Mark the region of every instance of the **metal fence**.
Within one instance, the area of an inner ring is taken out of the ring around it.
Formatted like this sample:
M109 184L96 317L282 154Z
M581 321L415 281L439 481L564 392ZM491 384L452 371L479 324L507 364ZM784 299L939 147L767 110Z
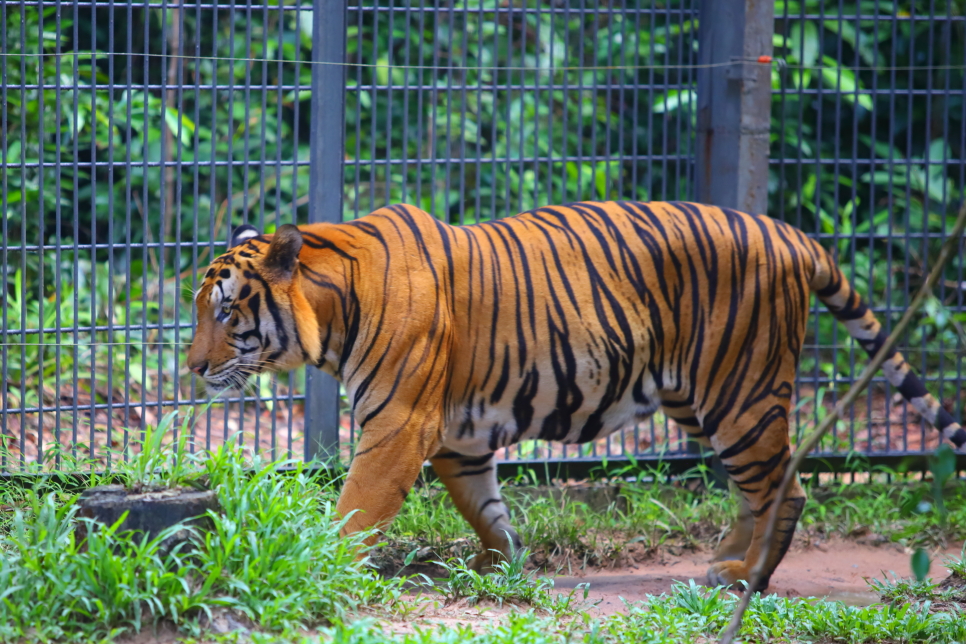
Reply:
M601 198L694 199L707 176L697 165L701 101L743 86L743 60L701 66L715 44L698 0L666 2L389 2L347 6L336 0L286 3L148 2L26 0L0 5L4 66L0 76L0 163L3 217L0 269L3 278L0 473L42 467L104 467L129 455L132 439L171 409L183 412L170 437L189 432L189 449L210 449L231 438L276 458L312 456L335 446L347 460L357 431L333 381L312 370L257 378L243 397L207 406L198 384L183 366L194 318L192 298L200 268L224 250L229 228L247 221L270 231L280 223L355 218L387 203L410 202L453 224L506 216L542 204ZM770 123L764 114L768 212L823 238L886 322L895 320L930 263L966 183L963 18L954 3L909 4L840 2L833 12L818 0L775 5L774 55ZM927 382L962 417L966 278L959 258L904 348ZM880 381L821 448L824 456L857 452L875 457L931 451L938 437ZM857 349L826 313L816 310L797 383L794 434L814 424L856 374ZM671 458L689 453L680 431L659 415L647 423L582 448L532 443L507 450L505 460L597 462L603 457Z

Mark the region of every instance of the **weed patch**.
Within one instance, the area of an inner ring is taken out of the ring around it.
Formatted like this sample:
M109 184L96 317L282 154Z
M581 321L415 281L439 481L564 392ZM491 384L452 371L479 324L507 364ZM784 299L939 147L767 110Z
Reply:
M181 633L198 634L216 613L227 613L270 632L335 621L355 608L374 602L393 602L401 594L401 581L385 582L355 558L360 539L340 539L334 490L315 484L301 463L266 464L257 458L247 462L237 448L225 447L205 461L202 475L217 492L224 514L211 514L213 530L195 536L192 548L167 552L159 547L167 532L151 540L110 527L88 528L86 541L75 538L77 496L27 490L0 540L0 641L85 641L172 623ZM293 466L294 471L279 473L280 466ZM170 530L187 529L182 524Z
M623 483L610 505L594 507L567 494L532 488L505 487L505 499L521 537L531 552L529 566L545 570L571 572L587 567L619 567L644 561L663 551L673 555L714 546L727 533L738 508L733 494L701 483L695 486L673 483ZM910 547L941 548L966 537L966 495L956 482L947 483L942 511L933 503L934 489L929 481L910 484L884 483L844 484L811 488L797 535L806 542L840 536L871 545L894 543ZM384 574L423 572L437 577L445 573L433 561L470 558L480 547L470 527L459 514L442 485L432 481L413 491L399 516L387 532L387 538L374 556ZM418 553L403 570L404 560L415 549Z

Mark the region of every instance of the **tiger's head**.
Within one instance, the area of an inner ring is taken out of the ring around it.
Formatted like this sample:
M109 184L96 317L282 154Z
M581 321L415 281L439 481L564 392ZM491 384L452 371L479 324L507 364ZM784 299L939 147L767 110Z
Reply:
M319 360L320 346L319 328L315 314L302 289L299 267L299 255L304 240L297 226L287 224L279 227L273 235L263 236L253 226L243 225L232 233L228 251L211 262L196 297L197 329L187 356L187 367L204 380L208 394L215 395L222 392L239 393L250 376L265 371L281 371Z

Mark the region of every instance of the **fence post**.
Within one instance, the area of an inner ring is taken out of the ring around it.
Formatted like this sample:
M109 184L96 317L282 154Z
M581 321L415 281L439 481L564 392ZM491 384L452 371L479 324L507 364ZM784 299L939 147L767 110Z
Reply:
M762 55L771 56L773 52L774 0L702 0L699 16L699 65L727 64L715 67L699 67L697 72L696 191L697 201L757 214L767 213L767 197L771 88L771 65L754 62Z
M771 65L754 62L761 56L773 55L774 0L701 0L699 18L699 40L697 86L696 168L695 173L696 201L757 214L767 212L767 200L771 89ZM711 460L717 486L726 486L727 475L719 458L713 456ZM689 441L688 452L698 454L702 451L698 444Z
M343 63L345 59L346 31L346 5L344 0L313 0L312 33L312 78L310 148L309 223L342 221L343 193L345 67L340 64L332 65L319 63ZM339 453L339 385L334 378L309 365L306 374L305 436L305 460L337 458Z

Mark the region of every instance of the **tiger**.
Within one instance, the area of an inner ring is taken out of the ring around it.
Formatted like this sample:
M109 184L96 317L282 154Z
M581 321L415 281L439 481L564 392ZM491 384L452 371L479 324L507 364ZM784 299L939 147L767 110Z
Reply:
M461 226L450 225L409 204L389 205L351 222L280 226L269 236L246 224L233 230L227 252L211 262L196 296L197 325L186 366L204 381L209 394L239 390L250 375L312 365L340 379L361 432L336 505L346 536L365 532L370 546L392 522L428 460L459 511L477 533L482 548L469 565L484 574L524 547L499 490L494 454L499 450L531 438L574 445L593 441L661 412L721 460L741 505L731 529L714 550L707 573L710 586L745 584L763 549L767 517L790 459L789 410L813 292L871 357L886 341L884 329L825 249L797 228L769 217L688 202L590 201L538 208L510 217ZM966 431L926 388L898 351L892 350L882 368L887 379L918 412L959 449L966 443ZM759 590L764 590L789 547L807 497L797 478L777 510L776 536L767 552Z

